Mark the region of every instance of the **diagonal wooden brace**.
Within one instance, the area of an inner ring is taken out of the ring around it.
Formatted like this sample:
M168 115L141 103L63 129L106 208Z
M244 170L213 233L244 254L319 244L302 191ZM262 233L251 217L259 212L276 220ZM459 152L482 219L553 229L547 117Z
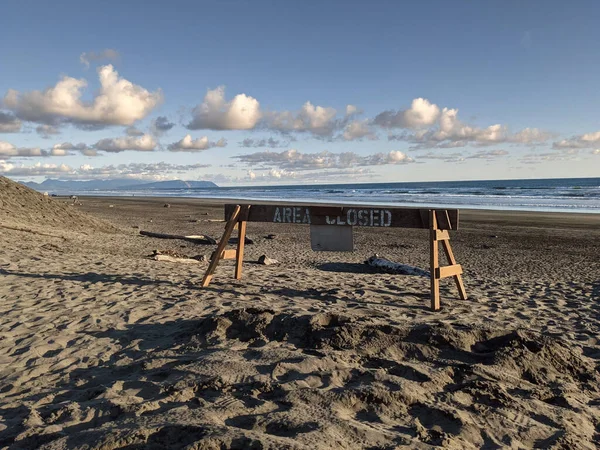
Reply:
M438 229L438 220L436 211L430 210L429 214L430 234L430 263L431 285L431 310L436 311L441 309L439 287L439 280L448 277L453 277L459 293L459 297L463 300L468 299L462 278L462 269L461 265L457 263L449 241L450 239L448 231ZM438 242L441 242L445 253L450 265L440 267L439 260L439 251Z

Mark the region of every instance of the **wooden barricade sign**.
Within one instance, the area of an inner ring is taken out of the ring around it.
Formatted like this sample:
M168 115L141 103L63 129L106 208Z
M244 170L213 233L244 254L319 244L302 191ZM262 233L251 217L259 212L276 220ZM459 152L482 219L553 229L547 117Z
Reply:
M453 209L389 208L377 206L336 206L298 205L231 205L225 205L225 216L226 224L224 232L202 281L202 287L208 286L220 259L236 258L235 279L241 279L245 236L247 222L262 222L311 225L312 250L339 251L352 251L352 227L390 228L412 228L429 229L431 293L431 309L435 311L440 310L439 279L453 277L461 299L466 300L467 297L462 278L462 267L457 263L450 245L448 230L458 230L459 210ZM226 250L225 247L236 225L238 229L238 242L236 250ZM341 236L327 245L319 236L327 236L327 227L331 227L332 232L338 231ZM449 264L448 266L439 266L439 242L441 242ZM345 227L349 231L342 231ZM315 237L313 241L313 228Z

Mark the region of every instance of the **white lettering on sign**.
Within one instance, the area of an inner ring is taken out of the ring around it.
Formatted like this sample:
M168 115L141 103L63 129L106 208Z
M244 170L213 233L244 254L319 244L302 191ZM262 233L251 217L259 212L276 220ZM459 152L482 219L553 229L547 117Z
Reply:
M337 217L325 216L325 220L328 225L342 225L359 226L382 227L391 227L392 217L391 211L383 209L368 209L370 210L363 209L359 210L355 209L348 209L345 215L335 216Z
M310 212L308 208L303 209L300 207L277 207L274 213L273 222L280 223L296 223L311 224Z

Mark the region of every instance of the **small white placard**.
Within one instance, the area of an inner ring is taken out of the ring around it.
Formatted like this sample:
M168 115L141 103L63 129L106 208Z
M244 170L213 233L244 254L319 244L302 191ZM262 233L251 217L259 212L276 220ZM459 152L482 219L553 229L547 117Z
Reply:
M312 251L326 251L349 252L354 251L353 236L353 227L349 226L315 225L310 225L311 245Z

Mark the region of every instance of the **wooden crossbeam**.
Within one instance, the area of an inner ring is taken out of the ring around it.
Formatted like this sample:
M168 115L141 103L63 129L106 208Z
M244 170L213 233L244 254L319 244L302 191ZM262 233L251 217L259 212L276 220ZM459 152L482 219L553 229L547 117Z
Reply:
M435 240L441 241L450 239L449 234L447 230L435 230Z
M437 277L440 278L440 279L462 274L462 268L460 264L454 264L456 265L443 266L438 268L437 271Z
M253 205L247 216L247 222L264 222L279 223L368 227L414 228L431 229L431 224L427 216L429 210L417 208L403 208L375 206L325 206L290 204L286 205L270 205ZM458 230L459 218L459 211L455 209L441 209L436 211L437 220L435 229L444 230ZM237 205L227 204L225 208L225 220L228 221Z
M237 254L236 249L227 249L223 251L221 255L221 259L235 259Z

